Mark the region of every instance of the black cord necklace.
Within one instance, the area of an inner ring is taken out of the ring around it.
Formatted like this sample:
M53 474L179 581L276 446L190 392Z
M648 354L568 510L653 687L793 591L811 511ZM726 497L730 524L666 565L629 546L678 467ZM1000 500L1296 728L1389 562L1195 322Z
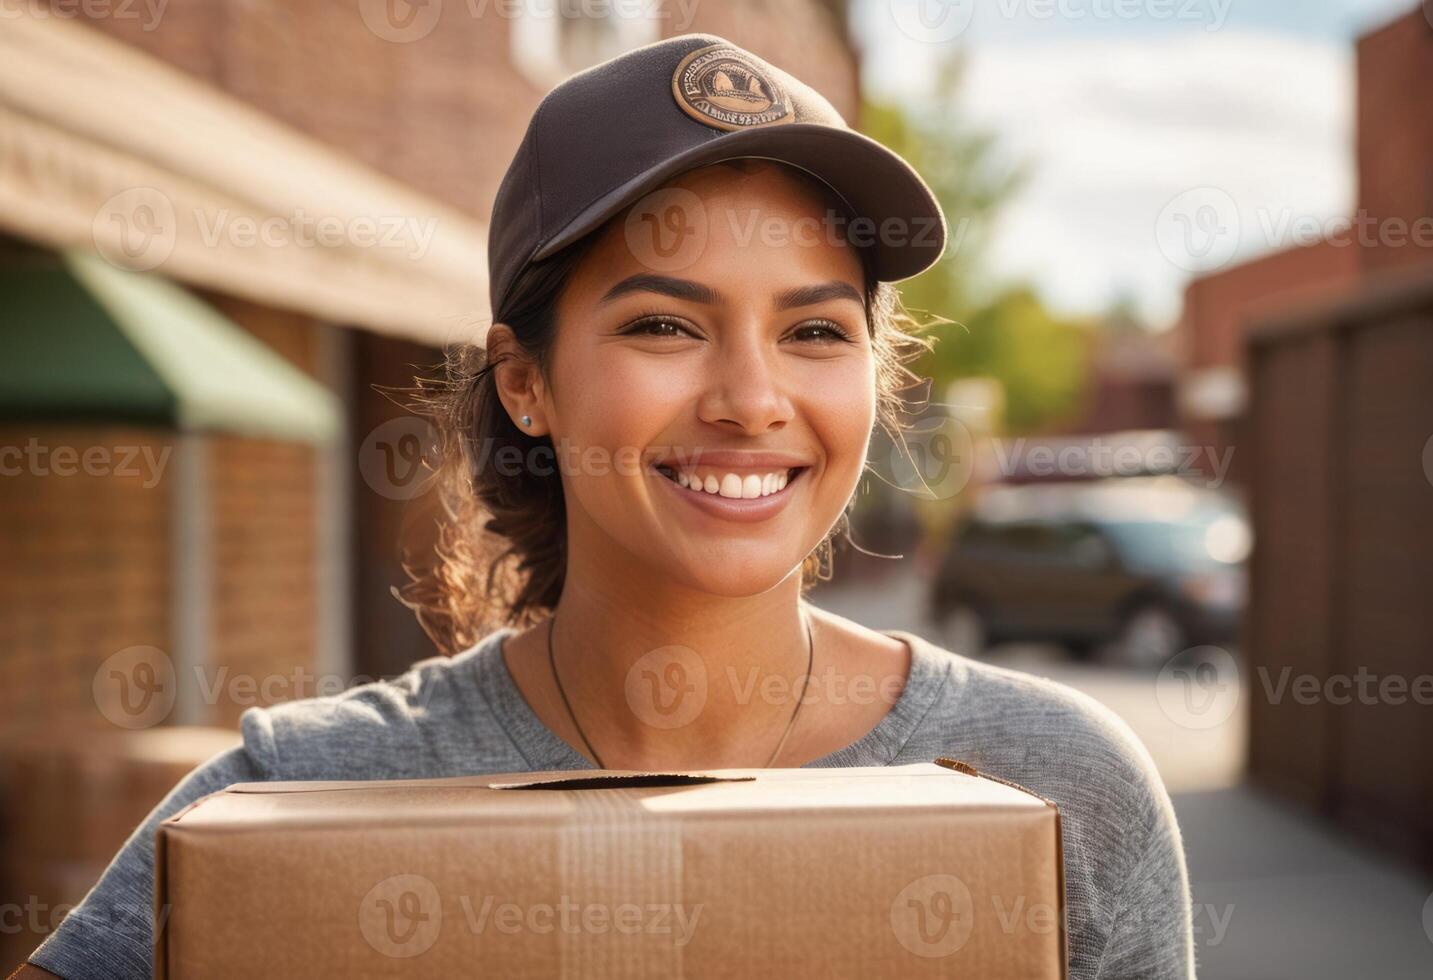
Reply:
M553 641L556 615L555 611L550 618L547 639L550 668L557 688L569 717L583 744L599 769L605 768L598 754L580 725L563 686L557 669ZM808 664L806 673L802 681L801 694L797 697L795 706L780 740L764 768L771 768L785 745L796 723L809 685L814 664L814 634L808 617L803 617L808 638Z

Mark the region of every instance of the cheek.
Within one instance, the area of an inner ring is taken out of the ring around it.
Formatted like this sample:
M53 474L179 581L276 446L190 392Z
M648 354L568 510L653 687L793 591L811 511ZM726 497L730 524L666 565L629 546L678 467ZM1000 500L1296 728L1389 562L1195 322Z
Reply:
M566 356L553 375L553 390L561 393L556 402L555 420L563 443L562 462L564 481L573 499L586 513L610 515L606 520L631 513L630 504L633 482L643 480L642 454L658 442L681 407L690 403L694 382L682 374L686 369L621 351L598 348Z
M690 367L648 358L625 356L620 350L607 353L599 351L591 355L567 383L557 382L563 397L559 405L560 419L564 432L576 443L602 446L615 451L622 446L644 447L655 439L669 423L676 408L691 402L698 379L689 377Z
M848 363L832 369L818 386L814 386L803 403L803 412L822 445L832 477L847 477L853 484L864 467L871 434L876 418L876 404L873 369L871 359L853 358Z

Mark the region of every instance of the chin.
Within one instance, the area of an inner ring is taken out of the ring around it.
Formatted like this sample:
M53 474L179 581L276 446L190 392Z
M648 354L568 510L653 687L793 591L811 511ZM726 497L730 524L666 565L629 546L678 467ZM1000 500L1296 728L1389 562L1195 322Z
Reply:
M728 557L724 560L716 558L691 564L683 563L680 568L673 568L669 576L692 590L726 598L743 598L761 595L777 587L793 576L800 576L802 561L776 558L741 561Z

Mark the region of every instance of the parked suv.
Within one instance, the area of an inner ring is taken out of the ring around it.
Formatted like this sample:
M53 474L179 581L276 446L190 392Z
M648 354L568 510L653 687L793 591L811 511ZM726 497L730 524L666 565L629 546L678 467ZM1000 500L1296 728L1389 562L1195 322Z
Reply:
M972 516L956 531L933 585L931 613L951 650L977 657L989 646L1006 641L1056 641L1083 657L1098 651L1128 666L1157 667L1190 646L1229 643L1236 638L1245 592L1245 562L1250 546L1248 526L1240 507L1231 498L1170 476L990 488Z

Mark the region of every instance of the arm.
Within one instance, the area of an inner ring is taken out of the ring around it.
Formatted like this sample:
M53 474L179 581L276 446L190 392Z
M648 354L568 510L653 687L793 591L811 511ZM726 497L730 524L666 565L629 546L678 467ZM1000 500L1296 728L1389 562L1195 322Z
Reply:
M1192 934L1192 909L1182 841L1172 805L1162 785L1158 785L1147 820L1139 859L1119 891L1114 924L1097 973L1098 980L1193 980L1195 974Z
M82 902L70 911L16 975L16 980L57 976L70 980L86 980L93 977L149 980L152 973L153 944L154 844L157 825L193 801L237 782L261 781L265 778L244 748L238 747L221 753L192 771L161 801L129 838Z

